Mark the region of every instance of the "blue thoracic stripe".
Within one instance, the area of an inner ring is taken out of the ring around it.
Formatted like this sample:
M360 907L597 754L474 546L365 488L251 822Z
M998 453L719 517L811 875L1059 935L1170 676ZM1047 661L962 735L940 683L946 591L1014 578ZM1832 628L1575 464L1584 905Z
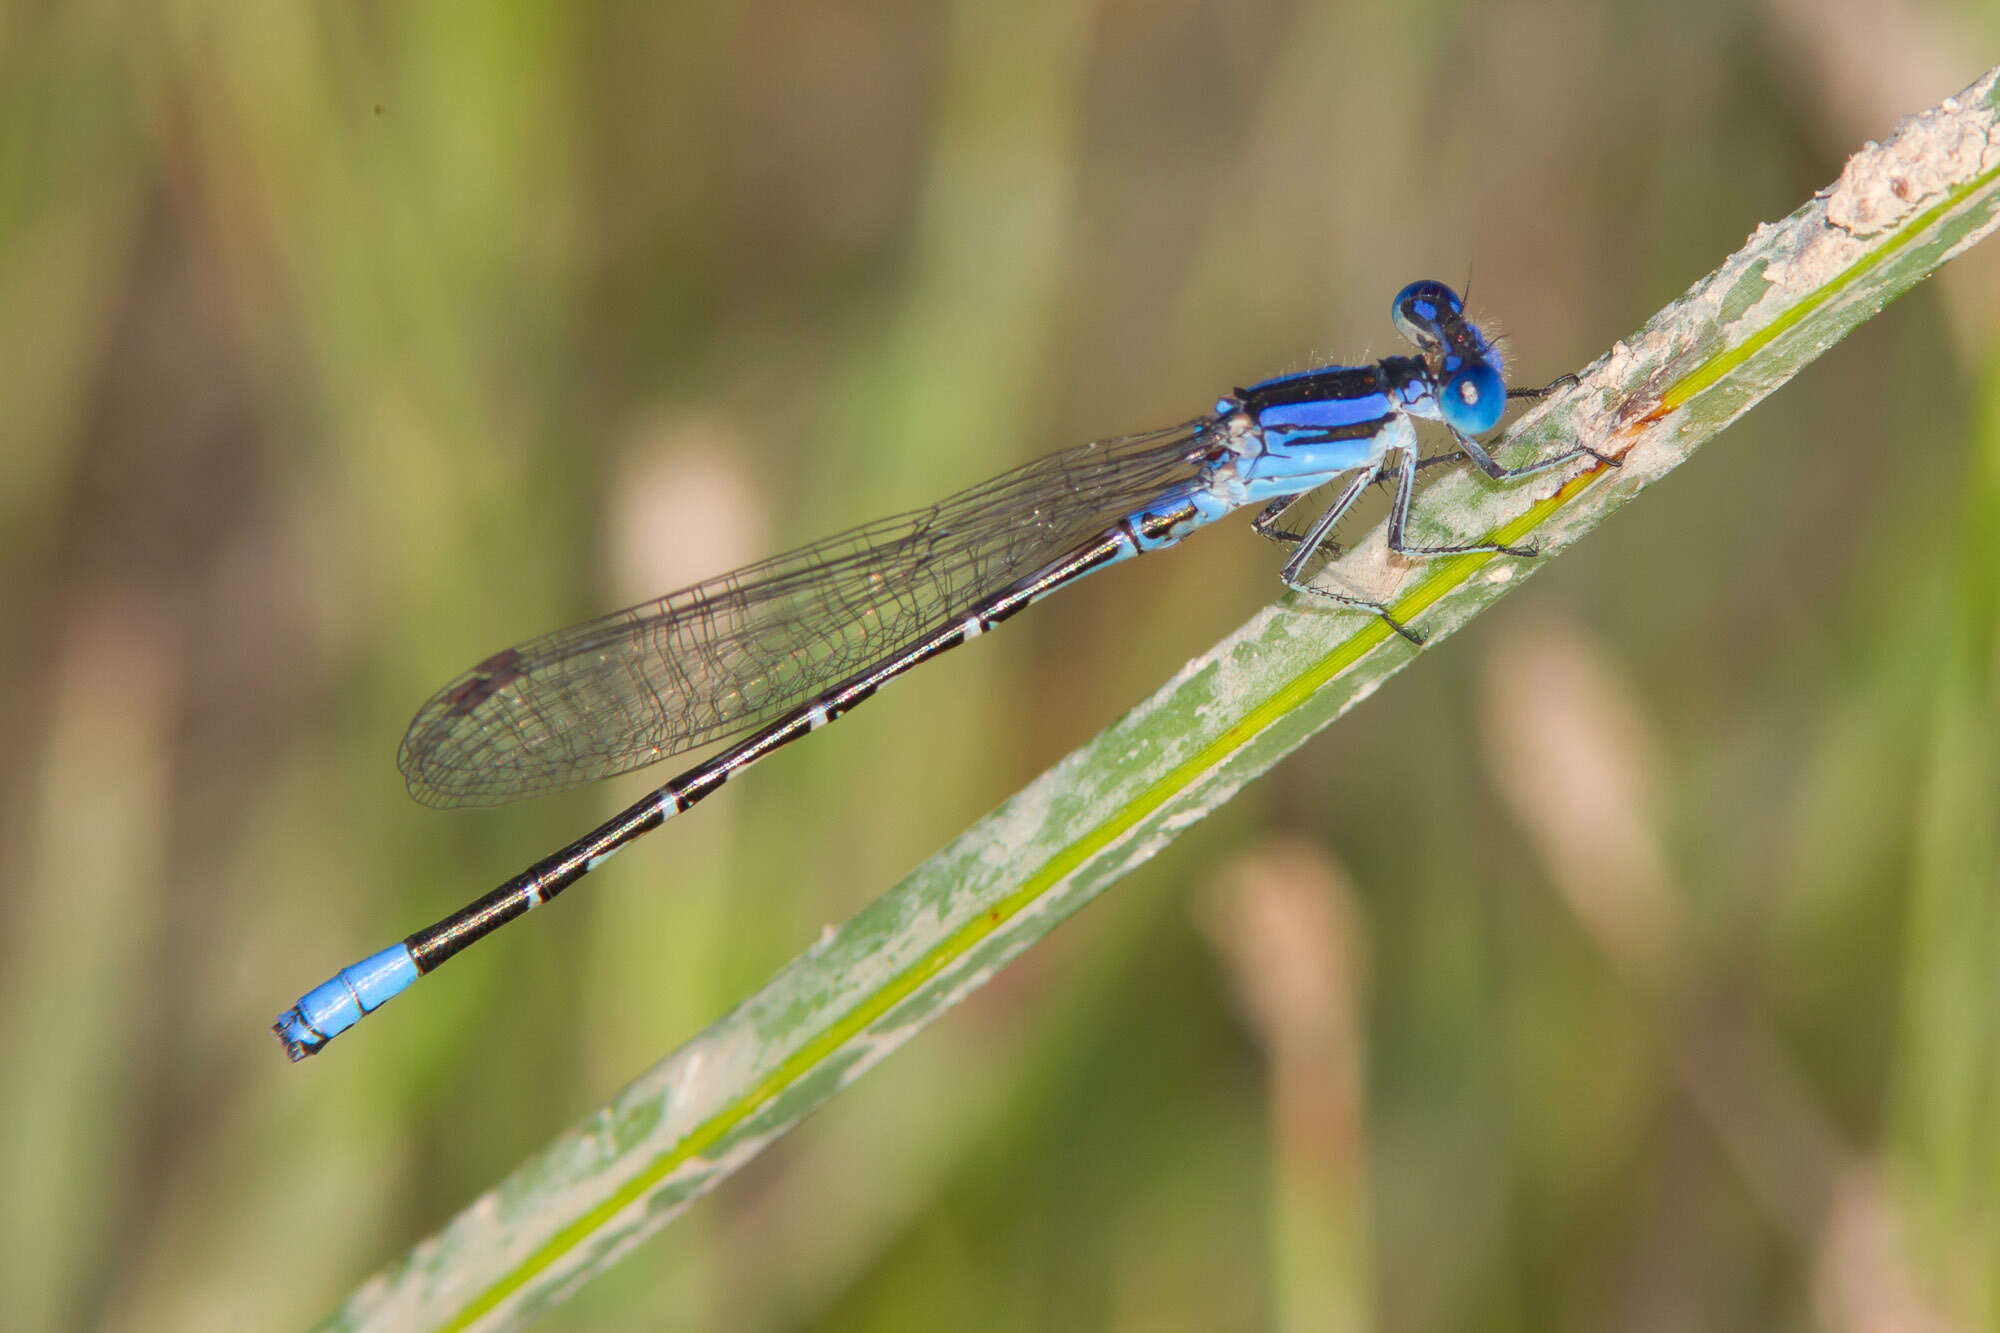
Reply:
M1579 449L1518 469L1501 468L1476 441L1496 425L1507 396L1497 355L1444 284L1418 281L1396 295L1391 318L1421 353L1358 366L1328 366L1267 379L1218 400L1212 414L1171 429L1098 442L1053 455L940 502L493 655L438 692L413 720L398 759L414 793L431 804L487 803L557 790L715 742L725 747L589 833L459 911L352 966L305 994L273 1027L292 1059L304 1058L465 946L559 894L633 840L702 800L752 763L849 712L905 671L982 634L1044 596L1099 569L1173 544L1231 511L1269 502L1256 527L1294 546L1279 578L1298 593L1377 614L1413 643L1422 639L1382 606L1312 585L1304 573L1368 482L1394 478L1387 542L1403 556L1523 550L1486 544L1411 548L1403 540L1416 472L1415 418L1442 423L1466 457L1496 480L1526 475L1588 451ZM1334 499L1304 533L1274 527L1291 501L1345 477Z
M1395 413L1387 394L1373 393L1357 399L1333 401L1323 400L1270 406L1254 413L1258 426L1265 431L1315 432L1327 439L1371 439Z

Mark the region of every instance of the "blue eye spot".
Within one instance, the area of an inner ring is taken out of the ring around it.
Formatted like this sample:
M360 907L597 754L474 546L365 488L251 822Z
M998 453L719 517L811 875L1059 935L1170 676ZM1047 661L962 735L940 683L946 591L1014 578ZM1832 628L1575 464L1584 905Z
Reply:
M1476 363L1447 380L1439 397L1439 410L1446 423L1460 433L1473 436L1481 435L1495 428L1504 412L1507 397L1504 383L1497 369L1485 363Z

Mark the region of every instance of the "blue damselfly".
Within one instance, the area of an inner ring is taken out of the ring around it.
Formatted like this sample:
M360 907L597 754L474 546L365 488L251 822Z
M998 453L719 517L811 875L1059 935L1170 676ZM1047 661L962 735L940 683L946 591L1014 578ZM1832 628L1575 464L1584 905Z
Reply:
M887 518L625 610L494 654L443 688L414 717L398 759L413 796L436 807L503 803L630 771L706 744L735 742L455 914L338 973L284 1013L273 1027L292 1060L302 1059L465 946L560 893L625 845L700 801L755 761L838 718L910 668L978 636L1061 586L1114 563L1171 545L1231 512L1260 503L1255 530L1293 549L1279 576L1287 588L1376 614L1415 645L1423 639L1382 605L1307 583L1304 572L1369 483L1394 477L1387 544L1406 557L1492 552L1531 557L1533 549L1484 543L1423 547L1404 541L1419 458L1415 419L1441 422L1462 454L1494 480L1526 477L1580 456L1613 462L1583 445L1518 468L1502 467L1476 440L1497 427L1508 399L1548 392L1506 388L1498 354L1446 285L1422 280L1396 295L1391 317L1420 353L1360 366L1330 366L1267 380L1219 399L1211 413L1170 428L1083 445L1023 466L923 510ZM1312 492L1346 476L1327 509L1301 531L1280 526L1284 513Z

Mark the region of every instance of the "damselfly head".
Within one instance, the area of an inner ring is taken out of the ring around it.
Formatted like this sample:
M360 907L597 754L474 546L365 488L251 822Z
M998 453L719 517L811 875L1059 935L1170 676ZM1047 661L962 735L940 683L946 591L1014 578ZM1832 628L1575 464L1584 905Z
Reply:
M1506 394L1499 353L1481 331L1465 317L1462 300L1451 288L1432 279L1411 283L1399 292L1392 306L1392 318L1399 330L1422 351L1437 386L1439 413L1448 425L1462 434L1477 436L1494 428L1505 408Z

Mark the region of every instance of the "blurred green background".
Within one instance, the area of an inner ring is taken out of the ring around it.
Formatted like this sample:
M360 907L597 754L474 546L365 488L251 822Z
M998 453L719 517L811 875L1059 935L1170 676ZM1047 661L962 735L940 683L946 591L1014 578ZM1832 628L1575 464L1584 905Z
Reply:
M772 763L302 1067L287 1067L265 1026L302 988L490 887L636 795L659 774L500 811L433 814L406 799L392 761L408 715L444 679L503 645L951 490L1059 445L1184 418L1254 377L1397 351L1387 301L1411 277L1463 282L1524 383L1580 366L1837 173L1846 153L1971 81L2000 53L2000 13L1984 3L1134 3L214 4L0 6L0 1327L143 1330L297 1326L318 1314L1274 594L1278 552L1237 525L1069 592ZM1903 299L1595 536L1161 856L546 1322L569 1329L1949 1328L2000 1322L2000 252L1989 246Z

